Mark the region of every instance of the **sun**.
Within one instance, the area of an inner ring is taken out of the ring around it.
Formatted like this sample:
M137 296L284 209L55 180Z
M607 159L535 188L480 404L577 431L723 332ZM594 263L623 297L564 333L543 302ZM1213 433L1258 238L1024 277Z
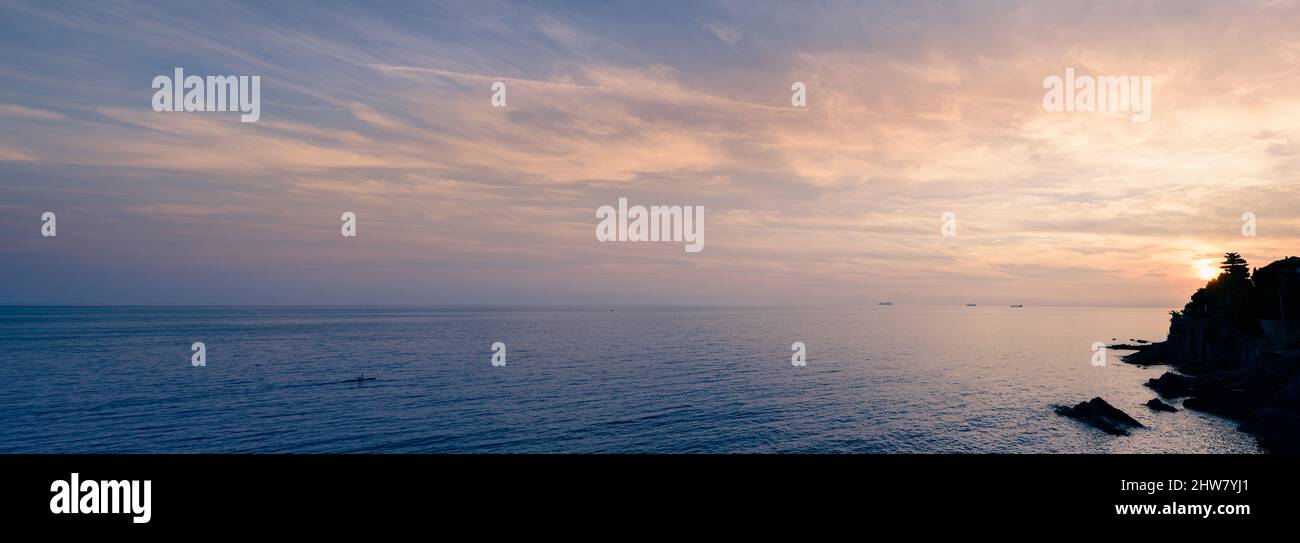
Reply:
M1203 259L1197 262L1196 269L1198 277L1202 280L1209 280L1218 276L1219 270L1214 266L1214 262L1209 259Z

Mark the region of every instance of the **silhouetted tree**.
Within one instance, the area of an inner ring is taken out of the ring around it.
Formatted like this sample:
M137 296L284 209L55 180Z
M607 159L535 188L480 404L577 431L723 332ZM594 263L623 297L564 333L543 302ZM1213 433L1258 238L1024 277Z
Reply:
M1254 293L1247 261L1234 251L1224 254L1224 259L1220 266L1223 271L1219 276L1209 280L1205 286L1194 293L1183 312L1189 315L1205 315L1225 318L1245 324L1253 323L1254 315L1258 305Z
M1228 277L1229 288L1239 288L1244 286L1248 287L1250 272L1247 261L1238 254L1234 252L1225 253L1224 260L1219 267Z
M1223 272L1194 293L1182 312L1173 312L1170 329L1186 319L1221 319L1226 323L1233 323L1242 333L1258 335L1263 328L1261 321L1279 320L1300 321L1300 257L1288 257L1250 271L1245 259L1236 253L1228 252L1220 266ZM1300 343L1300 338L1284 335L1281 340L1293 346Z

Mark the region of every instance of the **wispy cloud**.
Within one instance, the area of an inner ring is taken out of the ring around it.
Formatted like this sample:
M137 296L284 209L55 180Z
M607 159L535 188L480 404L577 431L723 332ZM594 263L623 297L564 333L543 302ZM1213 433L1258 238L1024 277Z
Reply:
M733 48L743 39L743 34L735 27L725 23L711 20L702 20L698 23L704 28L711 32L718 40Z
M1246 8L1191 1L1172 11L1153 5L1060 5L1030 2L983 6L746 3L688 4L672 17L634 5L591 10L443 3L364 9L344 5L291 16L273 5L229 3L229 18L198 21L158 4L6 4L0 7L0 41L11 54L0 65L0 184L5 194L4 232L30 232L31 217L46 209L61 209L61 234L94 231L82 244L59 246L77 265L18 277L0 288L0 301L18 300L36 281L64 281L69 292L120 292L124 302L183 291L199 273L162 278L157 286L130 285L78 271L110 265L173 270L177 254L222 260L223 272L255 275L293 301L510 303L701 302L731 303L872 302L877 298L938 302L1000 296L1027 303L1176 304L1197 283L1190 262L1232 249L1258 262L1293 253L1300 238L1299 179L1300 73L1283 68L1300 60L1300 7L1265 2ZM595 243L593 210L623 195L647 203L706 205L709 248L696 256L658 245L633 248ZM149 79L178 65L196 73L263 75L263 118L256 124L213 113L156 113L149 108ZM1134 125L1121 115L1044 112L1041 81L1068 66L1089 74L1151 74L1155 87L1151 122ZM344 209L361 217L359 243L338 244L338 219ZM1238 217L1248 209L1260 217L1259 237L1241 238ZM491 107L489 86L500 80L510 89L507 108ZM938 235L943 212L958 214L958 238ZM808 107L790 106L792 82L808 86ZM240 302L238 289L202 291L204 299ZM383 289L371 285L375 268L386 273Z

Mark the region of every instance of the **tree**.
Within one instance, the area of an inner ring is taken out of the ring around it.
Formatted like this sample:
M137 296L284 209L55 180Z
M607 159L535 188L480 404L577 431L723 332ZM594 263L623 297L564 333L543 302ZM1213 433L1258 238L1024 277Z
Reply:
M1224 254L1224 259L1219 267L1223 271L1219 276L1208 281L1205 286L1192 295L1191 299L1185 308L1185 312L1191 314L1210 314L1249 321L1251 310L1254 305L1253 286L1247 261L1237 253L1230 252Z
M1224 260L1219 267L1228 277L1228 283L1230 287L1236 287L1249 286L1250 270L1245 259L1235 252L1225 253Z

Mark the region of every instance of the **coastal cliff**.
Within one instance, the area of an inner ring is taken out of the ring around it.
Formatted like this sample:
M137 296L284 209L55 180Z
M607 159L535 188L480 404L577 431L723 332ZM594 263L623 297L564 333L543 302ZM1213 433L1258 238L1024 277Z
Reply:
M1172 312L1167 341L1137 347L1137 351L1123 358L1126 362L1144 365L1165 364L1175 369L1146 384L1166 399L1184 398L1183 407L1229 417L1242 422L1241 430L1253 433L1264 447L1275 452L1300 453L1300 258L1289 257L1249 272L1241 256L1228 252L1221 268L1224 272L1196 292L1183 310Z

